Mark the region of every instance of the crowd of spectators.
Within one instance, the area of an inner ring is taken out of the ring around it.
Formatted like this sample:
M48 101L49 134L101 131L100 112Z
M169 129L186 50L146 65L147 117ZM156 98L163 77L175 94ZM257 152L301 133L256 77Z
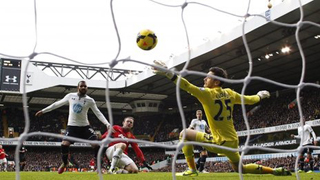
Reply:
M26 159L27 162L24 170L27 171L50 171L51 169L59 167L61 163L61 152L59 148L58 147L54 148L46 147L26 147L28 151L25 155ZM73 158L74 159L75 159L80 168L88 167L90 156L93 156L91 152L86 149L77 149L74 154L75 154ZM6 147L6 151L9 156L7 161L13 161L14 157L15 149L13 148ZM11 167L11 171L12 169L14 167Z
M293 92L288 92L278 96L272 96L261 103L261 108L248 117L248 120L250 125L250 129L262 128L266 127L275 126L283 124L288 124L292 123L299 122L299 114L296 102L294 102L291 107L290 105L296 98L296 94ZM301 92L300 97L302 112L304 116L307 121L317 119L319 118L320 104L318 103L320 99L320 90L313 90L309 89ZM238 131L246 129L245 125L244 120L240 106L236 106L234 116L236 130ZM253 108L248 106L247 111Z

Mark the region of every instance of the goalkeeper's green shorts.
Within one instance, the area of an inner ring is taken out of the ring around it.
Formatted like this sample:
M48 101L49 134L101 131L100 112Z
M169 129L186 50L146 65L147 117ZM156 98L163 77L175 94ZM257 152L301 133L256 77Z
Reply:
M239 144L238 140L236 141L224 141L219 144L216 143L212 137L212 136L213 135L202 132L197 132L196 137L196 141L198 142L202 142L207 143L214 144L226 147L237 149ZM220 147L204 146L203 146L207 151L219 154L219 155L223 155L227 156L231 163L238 163L240 160L240 156L239 152L235 152L219 148Z

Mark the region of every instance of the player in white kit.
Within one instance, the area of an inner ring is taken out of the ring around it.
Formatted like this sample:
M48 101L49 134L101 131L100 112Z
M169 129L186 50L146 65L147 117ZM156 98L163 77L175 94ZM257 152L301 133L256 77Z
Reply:
M210 130L205 120L202 119L202 114L203 116L202 110L197 110L196 112L196 116L197 118L192 120L190 124L189 129L192 129L197 131L210 133ZM201 146L195 146L195 149L199 150L200 156L198 160L196 165L199 172L207 173L204 169L204 168L208 154L206 150L206 149Z
M303 124L302 128L300 125L298 128L298 135L291 134L291 137L294 138L301 139L301 142L303 146L308 146L317 145L316 136L316 135L311 126L307 124L305 124L305 119L303 119ZM313 171L313 167L314 161L312 157L313 148L307 148L307 147L303 149L299 156L300 170L298 171L304 171L304 166L305 162L304 155L306 152L307 154L306 162L309 162L310 166L310 170L307 172L309 173ZM311 136L312 134L312 138Z
M100 121L109 128L111 126L107 120L97 107L94 99L86 95L88 89L87 85L85 81L80 81L78 84L78 91L74 93L67 94L64 98L60 100L37 112L34 116L40 116L45 113L49 112L60 107L64 105L69 104L69 111L68 122L66 132L66 136L74 137L91 140L97 140L97 136L94 131L91 127L88 118L87 114L89 109L91 109ZM62 160L63 162L59 168L58 171L59 174L63 173L65 168L69 164L68 160L69 150L69 146L73 143L69 140L63 139L61 144ZM97 158L97 154L99 149L98 145L92 145L95 153L95 158Z

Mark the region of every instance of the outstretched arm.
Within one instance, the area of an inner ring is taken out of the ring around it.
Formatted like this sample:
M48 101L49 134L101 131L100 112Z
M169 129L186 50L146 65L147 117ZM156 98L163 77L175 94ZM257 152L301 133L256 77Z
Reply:
M68 93L64 98L56 102L41 110L36 113L35 116L40 116L44 114L45 113L49 112L62 106L68 103L69 95Z
M138 144L133 142L132 144L131 142L131 145L136 154L140 161L141 162L143 163L145 160L144 154L143 153L139 147Z
M6 156L7 156L9 155L4 152L1 152L0 155L3 154Z
M103 124L107 126L107 129L111 128L110 127L110 123L108 121L98 108L94 100L93 101L93 102L91 106L91 108L94 113L97 117Z
M235 104L241 104L241 97L243 96L244 102L244 104L251 105L258 103L263 99L268 98L270 97L270 93L268 91L264 90L265 91L259 91L256 95L242 95L236 92L232 91L234 94L235 92Z
M201 88L196 86L192 84L184 78L181 77L180 86L180 88L186 91L197 98L201 101L206 97L206 93L207 93L206 89L201 87ZM178 76L173 73L173 72L169 70L164 62L158 60L154 60L154 64L159 67L153 67L153 73L160 75L166 76L169 79L175 83L177 83Z
M153 170L153 168L145 161L145 157L144 157L143 153L139 147L137 143L131 143L131 145L135 152L137 156L140 160L140 161L143 165L145 167L149 169L149 170Z

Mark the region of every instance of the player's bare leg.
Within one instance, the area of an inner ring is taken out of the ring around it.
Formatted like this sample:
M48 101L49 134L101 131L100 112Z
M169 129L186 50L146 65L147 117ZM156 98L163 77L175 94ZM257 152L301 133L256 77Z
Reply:
M138 168L135 163L131 163L124 168L127 172L128 170L128 173L138 173Z

